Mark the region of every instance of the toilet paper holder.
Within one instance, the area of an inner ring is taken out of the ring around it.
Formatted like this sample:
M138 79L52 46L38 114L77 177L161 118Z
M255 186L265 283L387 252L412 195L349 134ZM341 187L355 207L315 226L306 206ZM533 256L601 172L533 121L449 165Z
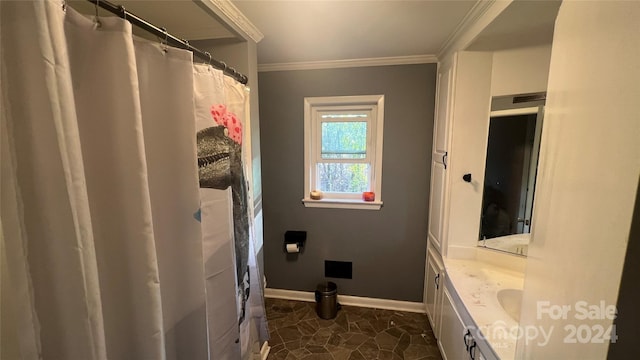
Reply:
M288 244L297 244L299 249L301 250L304 246L306 241L307 233L306 231L286 231L285 236L283 248L286 253L287 251L286 249Z

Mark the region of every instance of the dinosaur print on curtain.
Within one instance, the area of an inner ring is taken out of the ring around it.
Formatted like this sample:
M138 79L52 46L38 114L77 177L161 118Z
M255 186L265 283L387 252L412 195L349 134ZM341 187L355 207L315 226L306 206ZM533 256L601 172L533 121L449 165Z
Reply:
M205 267L207 320L209 332L209 348L212 359L250 359L261 341L267 340L266 322L261 281L255 254L252 215L249 204L253 204L246 177L247 151L248 92L245 87L231 79L223 76L222 72L205 65L194 65L194 82L197 147L201 210L199 214L203 237L203 254Z

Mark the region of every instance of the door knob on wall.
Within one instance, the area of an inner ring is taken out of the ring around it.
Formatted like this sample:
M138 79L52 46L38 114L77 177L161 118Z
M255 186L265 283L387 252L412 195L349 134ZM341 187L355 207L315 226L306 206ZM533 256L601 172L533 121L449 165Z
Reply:
M466 182L470 183L472 179L472 175L469 173L463 175L463 180Z

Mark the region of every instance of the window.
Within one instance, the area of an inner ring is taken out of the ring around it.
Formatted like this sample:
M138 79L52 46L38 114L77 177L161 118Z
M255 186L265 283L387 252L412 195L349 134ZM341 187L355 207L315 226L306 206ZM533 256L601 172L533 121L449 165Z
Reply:
M305 114L305 195L303 201L306 207L325 207L367 209L380 209L382 204L381 196L382 154L384 95L366 96L316 97L304 98ZM322 200L311 200L310 191L320 191L324 194ZM363 192L375 192L375 201L363 201Z

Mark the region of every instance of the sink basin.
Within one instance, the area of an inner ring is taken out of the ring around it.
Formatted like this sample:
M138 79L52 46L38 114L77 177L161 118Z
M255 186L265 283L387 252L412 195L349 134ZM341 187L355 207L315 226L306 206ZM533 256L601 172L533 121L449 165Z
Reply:
M500 289L497 294L497 298L500 304L505 311L511 318L517 322L519 322L520 316L520 312L522 300L522 290L518 289Z

